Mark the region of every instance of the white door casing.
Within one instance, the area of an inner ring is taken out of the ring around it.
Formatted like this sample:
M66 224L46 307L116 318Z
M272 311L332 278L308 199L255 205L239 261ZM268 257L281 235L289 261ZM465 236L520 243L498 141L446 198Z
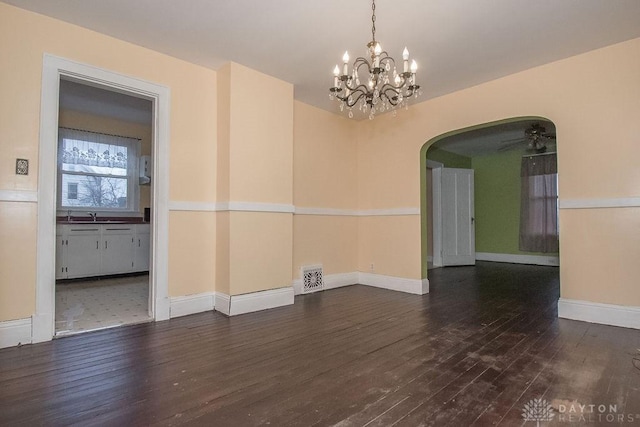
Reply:
M32 320L32 339L33 343L51 340L54 334L55 292L56 206L56 171L58 131L58 116L60 79L63 78L151 100L153 105L152 144L153 169L152 220L152 241L150 292L150 303L155 321L169 319L168 276L168 209L170 89L160 85L51 55L45 53L43 60L40 126L38 196L36 274L36 308Z
M432 215L433 223L426 225L432 228L433 247L432 262L433 267L442 267L442 218L441 195L442 191L441 184L441 171L445 164L427 159L427 166L432 172L432 206L427 206L427 209L432 209Z
M444 266L463 265L475 265L475 229L474 206L474 171L470 169L441 168L441 207L442 239L442 261Z

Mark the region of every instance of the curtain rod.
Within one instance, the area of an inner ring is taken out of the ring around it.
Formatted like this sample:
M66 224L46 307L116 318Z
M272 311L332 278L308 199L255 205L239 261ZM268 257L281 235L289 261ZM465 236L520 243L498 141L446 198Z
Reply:
M59 129L63 129L91 133L101 135L112 136L121 138L134 139L140 141L143 139L141 138L133 137L120 135L112 134L105 133L92 131L81 129L66 127L59 127Z
M532 154L522 155L523 158L526 157L542 156L547 155L557 154L557 152L544 152L546 153L542 153Z

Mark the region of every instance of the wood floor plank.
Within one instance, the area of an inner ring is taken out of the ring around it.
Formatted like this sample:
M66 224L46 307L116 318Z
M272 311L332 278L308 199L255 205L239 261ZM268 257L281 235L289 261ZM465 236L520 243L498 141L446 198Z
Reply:
M569 402L615 404L620 413L640 414L640 370L633 365L633 358L640 358L640 333L635 330L557 319L559 284L557 268L485 263L476 266L429 270L431 293L422 297L358 285L297 297L294 305L230 318L217 313L204 313L162 322L136 325L59 339L52 342L0 350L0 425L104 425L327 426L450 425L522 425L522 406L532 398L543 398L556 407Z

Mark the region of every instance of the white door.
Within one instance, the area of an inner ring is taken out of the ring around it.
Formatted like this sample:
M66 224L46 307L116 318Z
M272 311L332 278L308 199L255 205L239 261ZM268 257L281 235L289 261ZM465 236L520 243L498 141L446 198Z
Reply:
M442 168L441 182L442 240L442 261L444 266L461 265L475 265L474 183L474 170L468 169Z

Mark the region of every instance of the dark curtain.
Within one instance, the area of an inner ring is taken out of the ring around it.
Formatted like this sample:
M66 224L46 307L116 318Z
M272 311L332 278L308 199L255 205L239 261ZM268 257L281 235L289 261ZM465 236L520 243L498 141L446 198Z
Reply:
M523 157L521 163L521 202L519 246L521 251L548 253L555 253L559 252L558 224L557 159L556 154Z

